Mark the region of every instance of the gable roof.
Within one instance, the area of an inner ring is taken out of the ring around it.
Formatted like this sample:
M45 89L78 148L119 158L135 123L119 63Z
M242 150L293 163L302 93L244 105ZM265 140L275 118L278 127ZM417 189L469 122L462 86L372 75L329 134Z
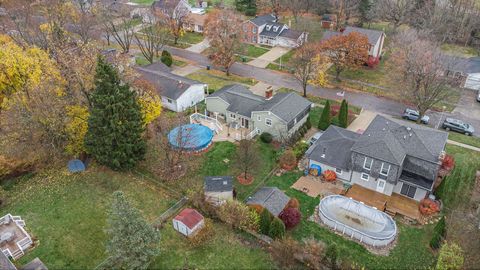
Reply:
M186 225L189 229L192 229L201 222L204 218L199 212L194 209L188 208L184 208L174 219L181 222Z
M368 40L371 45L375 45L384 33L385 32L371 29L360 28L358 27L347 26L343 32L344 34L348 34L354 32L360 33L365 35L366 37L367 35Z
M377 115L357 142L352 146L352 151L356 152L394 164L401 165L407 155L424 160L432 162L438 162L439 157L445 146L448 137L448 133L441 131L408 123L399 123L390 119Z
M444 55L443 58L443 62L448 70L451 70L457 72L461 72L465 74L480 73L480 57L472 57L467 59L448 55Z
M15 266L7 257L3 252L0 252L0 269L5 270L17 270L17 268Z
M265 14L263 15L257 16L249 20L251 22L257 26L261 26L267 23L273 23L278 21L278 19L272 14Z
M206 176L204 182L204 191L209 192L226 192L233 191L233 178L230 176Z
M193 85L200 84L204 85L203 83L162 70L161 66L156 63L145 67L136 67L136 70L142 75L140 76L154 85L159 95L164 96L173 100L177 100L181 95Z
M329 165L333 167L348 170L351 162L351 148L361 135L357 133L338 127L331 125L320 137L307 152L307 157L312 160Z
M275 187L263 187L257 191L252 197L249 197L246 203L250 205L260 205L268 210L272 215L277 216L280 214L288 203L290 199L284 192Z
M304 98L295 93L279 93L275 95L270 99L265 99L264 97L253 94L249 89L242 85L236 84L223 87L209 96L212 97L219 97L229 104L227 110L231 112L237 113L250 118L252 113L256 111L269 111L273 113L285 122L289 122L295 118L299 113L311 105L312 103Z
M280 35L282 37L295 40L298 40L304 32L294 30L290 29L286 29L282 31Z
M284 24L275 22L267 22L260 35L265 36L272 37L276 37L280 35L282 31L285 26Z
M152 7L155 9L158 9L168 11L172 11L177 7L181 0L157 0L152 3Z

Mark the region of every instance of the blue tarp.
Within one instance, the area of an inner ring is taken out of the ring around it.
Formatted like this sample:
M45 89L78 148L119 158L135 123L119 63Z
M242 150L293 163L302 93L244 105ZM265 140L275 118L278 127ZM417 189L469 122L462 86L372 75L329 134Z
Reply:
M313 164L311 164L310 167L310 169L316 169L318 172L319 173L315 176L317 176L321 175L322 171L322 169L319 165Z
M69 171L73 173L79 172L83 172L86 169L84 164L81 160L77 159L74 159L69 161L67 166Z

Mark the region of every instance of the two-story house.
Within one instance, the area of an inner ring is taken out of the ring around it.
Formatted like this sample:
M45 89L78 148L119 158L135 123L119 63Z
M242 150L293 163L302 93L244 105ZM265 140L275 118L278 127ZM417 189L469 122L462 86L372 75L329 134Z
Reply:
M293 48L300 46L307 41L308 33L290 29L286 24L279 23L277 17L272 14L268 14L264 15L258 16L242 23L242 37L241 35L242 42L246 43L259 44L271 46L277 46Z
M332 170L336 172L338 179L346 183L359 185L365 188L390 196L395 193L420 201L432 192L441 164L441 158L444 154L448 133L422 126L397 122L381 116L377 116L362 135L334 126L329 127L307 152L310 167L314 164L319 166L324 170Z
M252 131L256 130L258 134L263 132L267 132L273 135L275 139L280 140L287 139L305 123L309 114L312 104L311 102L295 93L280 93L273 95L271 90L266 92L266 96L255 95L245 86L239 84L226 86L210 95L205 98L207 114L211 117L223 119L229 126L245 128Z
M172 19L176 19L180 17L184 17L192 12L192 7L187 0L157 0L152 3L151 9L152 8L154 14L162 15Z

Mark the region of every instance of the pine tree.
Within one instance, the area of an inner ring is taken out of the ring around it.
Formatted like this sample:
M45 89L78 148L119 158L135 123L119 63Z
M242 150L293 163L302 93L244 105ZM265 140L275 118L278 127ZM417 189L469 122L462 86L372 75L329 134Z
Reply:
M319 123L318 124L318 128L321 130L325 130L329 127L331 123L330 108L330 103L328 99L325 104L324 108L320 117Z
M348 124L348 104L345 99L343 99L341 104L338 117L339 122L339 126L343 128L346 128Z
M274 217L270 225L269 232L269 236L273 238L283 238L285 234L285 227L284 223L279 219L280 218Z
M331 270L332 269L337 269L337 263L338 253L336 245L332 243L328 246L326 251L325 253L325 257L328 261Z
M147 269L152 258L158 255L159 250L158 245L160 239L158 234L152 226L145 221L138 210L131 206L121 191L118 191L113 194L113 201L111 210L108 217L108 228L107 232L109 237L106 250L109 258L106 268L119 269Z
M235 4L236 10L244 13L248 16L255 16L257 11L257 5L256 0L235 0Z
M268 235L269 233L270 228L270 224L272 221L272 216L268 210L264 208L261 213L259 222L260 232L265 235Z
M358 8L360 15L360 26L364 26L361 24L365 23L370 22L370 21L372 17L372 12L373 4L372 0L361 0L358 6Z
M113 67L100 57L96 68L95 83L95 88L91 96L92 107L88 121L88 129L85 139L85 146L88 153L93 155L99 163L103 164L115 170L128 169L134 167L139 160L143 159L146 149L146 144L143 138L144 127L141 109L135 92L130 90L128 85L122 84L117 73Z

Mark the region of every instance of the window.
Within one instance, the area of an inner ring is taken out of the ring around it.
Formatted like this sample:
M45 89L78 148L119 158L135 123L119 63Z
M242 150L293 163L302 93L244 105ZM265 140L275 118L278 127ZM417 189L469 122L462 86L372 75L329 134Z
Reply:
M365 160L364 163L363 168L369 170L372 168L373 160L372 158L366 157L365 156Z
M246 32L247 32L247 26L245 23L243 26L243 31Z
M167 98L167 102L169 103L173 103L173 101L171 99Z
M257 32L257 28L255 27L253 27L252 30L253 33L256 33Z
M361 175L361 179L367 181L369 180L369 175L366 173L362 173Z
M341 175L342 174L342 170L338 168L335 169L335 170L337 174Z
M257 116L257 120L260 121L261 121L261 117L259 116Z
M389 171L391 166L390 164L382 163L382 165L380 173L381 174L385 176L388 176Z
M236 115L232 113L231 112L230 116L232 119L236 119Z
M265 124L268 126L272 126L272 120L268 118L265 118Z
M404 183L402 185L401 192L400 192L401 194L411 198L414 198L416 191L416 187L411 186Z

